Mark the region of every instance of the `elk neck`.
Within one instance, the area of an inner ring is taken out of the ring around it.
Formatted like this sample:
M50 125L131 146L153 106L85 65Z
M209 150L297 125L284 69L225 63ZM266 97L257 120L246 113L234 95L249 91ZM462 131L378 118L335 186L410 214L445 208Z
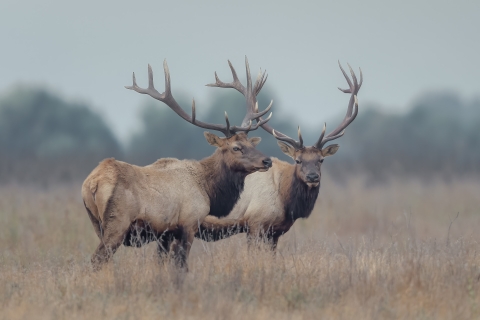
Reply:
M223 157L220 150L217 150L213 155L200 161L201 164L204 168L204 173L205 175L203 181L206 192L210 200L210 210L209 215L220 217L228 215L238 200L244 188L244 182L248 172L242 171L236 171L228 166Z
M320 185L313 188L309 188L306 183L296 176L295 165L291 165L282 175L280 185L280 193L283 200L284 198L284 211L286 220L293 223L297 218L308 218L313 209L319 193Z

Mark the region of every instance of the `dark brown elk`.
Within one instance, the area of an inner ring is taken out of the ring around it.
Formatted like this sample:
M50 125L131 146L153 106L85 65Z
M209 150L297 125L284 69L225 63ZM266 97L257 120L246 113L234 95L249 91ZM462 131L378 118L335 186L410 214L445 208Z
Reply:
M196 236L207 241L216 241L238 233L246 232L249 243L262 239L275 250L279 236L288 231L297 219L309 217L313 209L320 190L321 167L325 158L336 153L339 147L336 143L325 147L325 144L342 136L346 127L356 118L358 111L358 102L356 96L362 84L363 77L360 69L360 82L358 82L355 74L350 67L352 82L339 63L340 68L348 83L349 89L341 90L346 93L350 93L350 99L345 117L341 124L326 136L326 124L317 142L312 146L304 147L302 136L299 128L297 141L275 130L266 123L261 126L276 138L282 151L296 162L292 164L273 158L273 166L268 172L251 174L245 181L245 189L231 212L224 218L209 216L203 222Z
M221 216L231 211L243 189L246 176L258 171L267 171L272 165L271 159L255 149L261 138L247 138L248 132L256 129L267 122L271 116L252 125L252 121L258 119L269 111L271 104L262 112L247 112L244 120L241 126L231 126L225 113L226 125L212 124L197 120L195 116L195 102L192 103L192 115L187 114L178 104L171 93L170 76L167 64L164 61L165 79L165 92L161 94L154 88L152 68L148 67L149 87L145 89L138 87L133 73L133 85L126 88L152 97L164 103L186 121L198 127L223 132L224 138L205 131L206 142L218 148L212 155L200 161L163 158L148 166L141 167L113 159L103 160L84 181L82 188L82 195L85 206L100 242L92 258L93 267L97 269L111 258L120 245L131 246L140 246L151 241L157 241L159 254L174 256L178 265L186 267L186 260L197 229L207 215ZM253 88L249 72L248 61L246 61L247 77L247 87L242 86L235 73L233 82L223 86L235 88L244 95L248 104L256 103L255 94L259 92L264 83L264 77L258 78ZM247 110L255 110L256 106L247 106Z

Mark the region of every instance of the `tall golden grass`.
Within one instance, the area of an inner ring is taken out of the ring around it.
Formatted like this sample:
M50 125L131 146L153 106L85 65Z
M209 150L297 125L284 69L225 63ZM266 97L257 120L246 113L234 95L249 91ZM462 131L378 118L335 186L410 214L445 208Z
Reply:
M341 186L326 178L322 185L319 202L309 219L300 221L280 240L276 256L264 250L247 250L245 236L240 235L215 243L195 241L189 260L190 272L184 273L175 269L172 264L158 264L154 243L139 249L121 247L109 265L95 273L91 271L90 256L99 243L81 201L79 185L46 190L15 186L0 187L0 319L98 318L107 319L175 318L182 319L272 319L475 319L480 317L480 234L480 182L464 181L425 183L404 181L369 187L362 179L353 179Z

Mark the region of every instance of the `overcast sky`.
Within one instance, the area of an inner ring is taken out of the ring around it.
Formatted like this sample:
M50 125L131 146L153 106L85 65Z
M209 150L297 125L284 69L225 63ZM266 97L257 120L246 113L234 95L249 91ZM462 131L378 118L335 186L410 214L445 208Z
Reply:
M214 80L213 72L217 71L221 79L231 80L226 59L231 60L242 75L244 55L248 56L254 75L261 66L269 73L268 83L274 89L280 104L298 114L301 124L319 124L345 109L348 98L335 87L346 85L337 65L337 60L363 69L365 81L359 96L360 103L369 102L400 110L406 107L421 93L428 90L445 89L455 90L468 99L480 95L480 1L303 1L131 1L2 0L0 4L0 37L1 41L0 90L4 91L19 83L43 84L70 99L80 99L93 104L123 139L138 125L137 114L144 97L122 87L131 83L131 72L135 71L139 85L146 85L148 62L155 69L157 89L163 92L162 62L166 57L171 71L173 88L180 88L196 98L198 109L207 107L210 98L220 90L203 86Z

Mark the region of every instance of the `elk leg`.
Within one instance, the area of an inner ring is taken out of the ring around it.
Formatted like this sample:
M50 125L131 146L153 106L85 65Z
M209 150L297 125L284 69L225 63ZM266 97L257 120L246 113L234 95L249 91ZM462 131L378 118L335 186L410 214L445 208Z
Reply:
M265 231L266 230L261 230L249 229L247 232L247 241L249 249L252 247L260 247L261 241L266 245L273 251L275 252L280 234L278 234L270 229Z
M169 233L163 233L157 240L157 251L159 258L159 262L162 263L169 257L169 253L171 249L171 243L173 239L173 235Z
M249 249L251 249L255 247L258 247L260 234L260 231L255 228L249 228L247 231L247 244Z
M272 251L275 252L276 252L277 245L279 237L279 235L273 234L268 234L268 236L263 237L264 243L269 246Z
M100 222L92 213L88 207L87 207L84 202L85 207L92 224L94 228L95 232L99 238L100 239L102 238L101 231L101 226Z
M93 255L91 260L94 270L99 270L102 266L104 264L109 261L120 245L123 243L124 237L130 226L129 220L124 222L116 220L108 220L108 226L104 226L103 234L101 238L101 241Z
M189 254L190 249L194 238L195 233L184 231L186 230L181 230L175 237L170 244L170 254L174 259L177 266L188 271L187 259Z

